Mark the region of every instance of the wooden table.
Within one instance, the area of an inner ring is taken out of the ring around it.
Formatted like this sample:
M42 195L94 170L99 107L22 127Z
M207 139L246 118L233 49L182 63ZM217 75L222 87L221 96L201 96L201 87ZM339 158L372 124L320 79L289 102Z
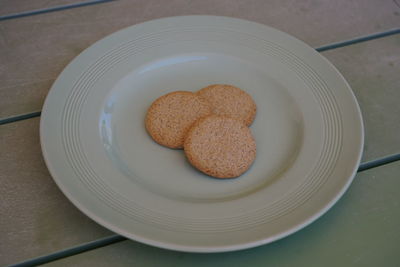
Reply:
M0 219L0 266L26 261L27 266L46 261L48 266L400 266L400 161L400 126L400 1L393 0L337 1L251 0L247 1L213 0L195 1L175 0L171 1L153 0L116 1L40 0L0 0ZM289 33L316 48L338 68L350 84L359 102L364 118L366 136L362 167L346 195L328 212L314 223L293 235L268 245L237 252L210 254L181 253L155 248L122 238L95 223L75 208L60 191L51 178L43 161L39 141L39 115L45 97L52 83L66 65L84 49L101 38L119 29L141 22L161 17L191 14L225 15L256 21Z

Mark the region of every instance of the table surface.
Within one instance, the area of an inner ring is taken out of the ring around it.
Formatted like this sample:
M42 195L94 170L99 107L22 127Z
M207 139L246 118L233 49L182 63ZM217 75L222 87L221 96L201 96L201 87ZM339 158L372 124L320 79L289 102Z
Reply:
M115 31L134 24L161 17L180 15L201 14L231 16L259 22L286 32L315 47L381 32L400 27L400 1L394 0L337 1L321 0L275 0L271 1L255 0L244 1L216 0L192 1L178 0L90 1L91 3L75 0L0 0L0 121L4 122L0 128L0 266L8 265L45 255L50 256L57 251L76 246L77 252L88 242L116 235L92 221L71 204L54 183L44 163L39 142L39 118L35 112L40 111L49 88L64 67L84 49L96 41ZM286 238L264 246L236 252L209 254L184 253L165 250L126 240L46 263L50 266L279 266L400 266L400 193L400 161L390 163L359 172L347 193L332 209L308 227ZM362 162L373 162L400 154L400 34L388 36L320 52L333 63L349 82L360 104L365 125L365 144ZM30 114L27 119L19 120L21 114Z

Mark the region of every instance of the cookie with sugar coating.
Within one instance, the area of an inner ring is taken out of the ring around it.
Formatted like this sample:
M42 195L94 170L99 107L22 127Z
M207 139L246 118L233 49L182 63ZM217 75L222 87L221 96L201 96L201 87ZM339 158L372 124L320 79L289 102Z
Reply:
M212 113L212 109L208 102L194 93L186 91L175 91L162 96L155 100L148 109L145 120L145 127L152 138L161 145L171 148L182 148L185 136L188 131L194 122L199 119Z
M201 89L196 94L202 97L209 102L213 110L213 114L228 116L243 121L247 126L251 125L256 115L256 110L257 110L255 102L249 94L237 87L231 85L223 84L214 84Z
M195 122L187 134L184 144L184 151L190 163L200 171L208 175L218 178L233 178L239 176L249 169L253 162L256 156L256 143L249 128L241 121L225 116L211 115L206 117L202 118Z

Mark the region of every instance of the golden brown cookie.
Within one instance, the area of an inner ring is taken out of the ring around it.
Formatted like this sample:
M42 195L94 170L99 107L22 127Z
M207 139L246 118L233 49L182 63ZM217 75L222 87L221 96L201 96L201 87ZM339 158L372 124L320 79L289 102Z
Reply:
M256 113L256 105L254 101L251 96L242 90L236 87L231 85L221 84L215 84L204 88L198 91L197 94L207 100L211 104L214 114L228 116L236 119L241 120L248 126L252 123L255 117Z
M219 178L231 178L239 176L245 172L250 167L254 160L256 155L256 143L249 128L242 122L226 116L212 115L202 118L195 122L187 134L184 144L184 151L190 163L199 170L211 176Z
M155 100L150 107L147 112L145 123L146 128L151 137L158 143L167 147L174 148L182 148L185 135L195 121L200 118L211 114L212 110L208 102L191 92L183 91L175 91L162 96Z

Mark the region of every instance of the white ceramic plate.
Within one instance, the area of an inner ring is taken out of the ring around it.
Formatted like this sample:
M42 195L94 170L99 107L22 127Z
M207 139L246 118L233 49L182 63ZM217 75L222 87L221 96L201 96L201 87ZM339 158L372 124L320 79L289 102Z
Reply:
M360 110L349 86L341 75L324 57L302 42L284 33L260 24L231 18L207 16L187 16L160 19L129 27L104 38L87 49L69 64L54 84L46 100L41 121L41 143L46 162L55 181L68 198L82 211L98 223L126 237L155 246L181 251L212 252L237 250L268 243L288 235L306 226L323 214L337 201L351 183L360 160L363 143L363 129ZM249 171L238 179L220 180L203 175L188 164L182 151L165 148L153 142L145 131L144 122L145 113L152 101L165 93L177 90L195 91L212 83L226 83L236 85L252 95L258 106L257 116L251 128L257 143L257 158Z

